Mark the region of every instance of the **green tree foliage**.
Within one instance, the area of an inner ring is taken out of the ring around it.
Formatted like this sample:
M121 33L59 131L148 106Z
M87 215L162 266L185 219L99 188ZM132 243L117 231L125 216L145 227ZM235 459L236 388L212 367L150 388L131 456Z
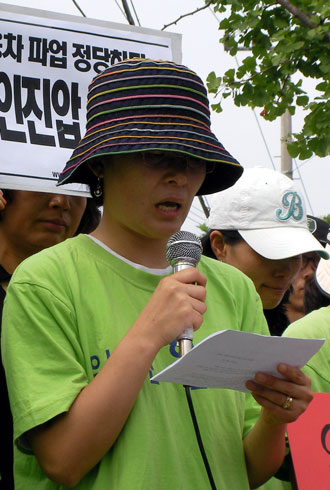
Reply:
M208 232L209 229L208 228L206 224L207 223L203 223L197 226L198 229L199 227L200 231L201 229L202 235Z
M328 215L322 218L322 219L328 223L330 226L330 214L328 214Z
M229 69L221 78L214 72L210 73L207 80L209 92L217 95L216 102L211 108L221 113L221 99L232 96L235 104L239 106L262 107L261 115L267 120L272 121L288 110L293 116L296 106L300 106L307 112L301 132L293 135L292 142L288 144L288 151L293 158L308 159L314 154L322 158L330 153L330 0L285 0L273 1L243 0L212 0L212 6L215 12L221 14L222 20L219 27L223 34L220 40L231 55L235 56L239 50L245 49L246 55L238 68ZM315 80L317 95L312 100L304 88L304 81L309 78Z

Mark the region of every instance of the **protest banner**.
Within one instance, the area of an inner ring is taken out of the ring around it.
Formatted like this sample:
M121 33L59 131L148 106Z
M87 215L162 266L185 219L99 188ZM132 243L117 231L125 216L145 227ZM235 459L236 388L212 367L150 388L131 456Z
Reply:
M287 429L290 448L298 486L299 490L328 490L330 487L330 393L314 393L314 398L306 410L295 422L288 424Z
M6 5L0 3L0 143L1 147L0 170L0 188L87 195L87 188L82 185L68 185L56 187L57 177L85 131L85 111L88 86L93 77L109 66L128 58L137 57L163 59L181 62L181 35L149 29L39 10Z

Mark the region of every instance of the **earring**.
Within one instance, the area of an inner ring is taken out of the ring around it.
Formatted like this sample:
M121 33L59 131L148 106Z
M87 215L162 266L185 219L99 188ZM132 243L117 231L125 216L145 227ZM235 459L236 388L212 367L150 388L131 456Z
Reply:
M98 182L96 187L93 191L93 195L98 198L102 196L103 192L102 186L101 184L101 180L99 176L98 178Z

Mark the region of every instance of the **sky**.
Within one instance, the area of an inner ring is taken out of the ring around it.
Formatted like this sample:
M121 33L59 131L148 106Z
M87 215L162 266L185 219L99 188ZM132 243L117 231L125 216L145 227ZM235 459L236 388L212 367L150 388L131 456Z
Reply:
M281 152L280 119L273 122L265 121L260 115L261 109L252 110L246 107L236 107L230 97L223 102L223 113L211 113L212 130L228 151L246 168L261 166L281 170ZM219 42L222 33L218 30L219 19L210 8L184 18L165 30L182 34L183 64L196 71L205 82L208 74L213 70L221 77L227 69L237 66L237 61L247 54L238 53L237 59L230 56ZM305 201L307 213L321 217L330 214L330 195L328 188L330 181L330 157L322 158L313 157L306 161L293 160L293 177ZM127 0L136 24L145 27L159 30L178 19L182 15L190 13L204 5L204 0ZM125 24L129 23L123 13L121 0L77 0L76 2L86 17ZM74 15L81 17L82 15L72 0L7 0L1 4L15 5ZM191 211L182 228L200 234L199 225L205 222L206 218L197 198L195 198ZM292 119L292 132L300 131L304 115L301 109ZM307 83L306 88L312 92L312 87ZM210 103L215 102L210 95Z

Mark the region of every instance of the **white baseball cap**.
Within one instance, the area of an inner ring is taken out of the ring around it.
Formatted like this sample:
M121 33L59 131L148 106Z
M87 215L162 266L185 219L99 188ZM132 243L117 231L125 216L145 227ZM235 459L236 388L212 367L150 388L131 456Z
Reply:
M315 275L315 280L317 285L323 294L329 297L330 299L330 261L324 260L322 257L317 267ZM325 248L325 249L330 255L330 246L328 243Z
M293 181L280 172L266 168L257 167L244 170L243 174L233 186L223 191L212 195L210 201L210 215L207 221L208 229L229 230L237 230L250 247L264 257L275 260L286 258L313 251L317 252L323 259L329 259L329 253L312 234L308 229L305 209L302 197L295 186Z

